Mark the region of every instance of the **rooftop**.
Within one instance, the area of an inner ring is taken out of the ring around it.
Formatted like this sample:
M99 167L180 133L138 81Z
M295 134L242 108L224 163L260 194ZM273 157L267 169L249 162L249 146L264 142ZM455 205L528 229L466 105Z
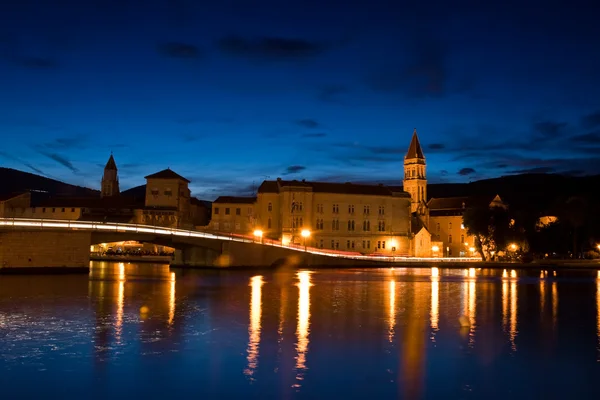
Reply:
M169 168L166 169L158 172L144 177L146 178L144 179L165 179L182 180L188 183L190 183L190 181L182 176L176 173Z
M279 193L283 188L290 187L302 188L317 193L345 194L354 195L396 196L401 195L401 197L409 197L409 194L398 190L397 187L392 187L381 185L357 184L348 182L344 183L319 182L301 181L294 180L290 181L279 179L275 181L264 181L258 189L258 193Z
M425 159L418 137L416 129L415 129L413 133L412 139L407 153L405 157L405 159Z
M228 196L220 196L212 203L219 203L224 204L222 203L235 204L254 204L256 201L256 197L248 197Z

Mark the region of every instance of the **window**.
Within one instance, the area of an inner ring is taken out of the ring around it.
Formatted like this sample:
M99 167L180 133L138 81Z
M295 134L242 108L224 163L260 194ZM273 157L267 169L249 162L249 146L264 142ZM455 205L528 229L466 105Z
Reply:
M271 223L271 219L270 217L268 218L267 227L269 229L271 229L272 221Z
M385 221L378 221L378 231L381 232L385 231Z
M339 241L336 241L335 244L335 249L339 249Z
M151 194L154 196L158 196L159 195L159 191L158 188L152 188L151 190Z
M354 249L355 247L355 241L351 241L351 248Z
M217 215L219 214L219 207L215 207L214 210L214 214Z
M377 244L377 249L381 249L381 241L378 241Z
M164 195L168 196L172 196L172 190L168 188L168 190L167 188L164 192Z
M339 230L339 220L335 219L333 220L332 221L332 230Z
M331 240L331 247L332 249L335 248L335 241L333 240Z
M367 243L367 248L370 249L370 240L368 240Z
M46 208L42 208L42 213L45 213L46 212Z
M354 205L350 205L349 204L348 209L349 214L354 214L354 209L355 211Z
M439 233L441 229L440 224L441 223L437 223L437 232Z
M378 214L381 215L385 215L385 207L383 206L379 206L378 210Z
M268 204L268 208L267 206L269 212L273 211L272 210L272 204L270 201Z
M452 244L452 235L448 235L448 243L451 244Z
M452 222L448 223L448 230L451 231L452 229L452 223L450 223Z
M302 202L298 202L297 205L297 210L299 211L303 211L303 204Z
M347 249L350 249L351 244L350 240L347 240Z
M363 221L363 231L370 231L370 221L366 220L367 221Z
M348 231L354 231L355 229L355 221L353 220L349 220L347 226L348 224Z
M322 250L324 247L324 240L322 239L320 239L319 246Z
M370 207L369 205L365 205L363 208L363 212L365 215L369 215L370 213Z
M75 212L75 208L71 208L71 212Z
M236 208L236 215L239 215L237 216L241 215L241 208Z
M461 243L465 243L464 235L461 235Z
M382 249L385 249L386 242L384 241L382 241Z
M56 208L52 208L52 212L55 213L56 212Z
M230 215L230 208L225 208L225 213L226 215Z
M317 230L321 230L325 229L323 227L324 223L323 219L317 219L316 222L316 228Z
M248 214L246 215L251 216L253 215L253 210L252 208L248 208Z
M339 205L337 204L333 204L332 208L332 212L335 213L339 213Z
M66 211L65 207L64 209L63 207L61 211L64 213Z

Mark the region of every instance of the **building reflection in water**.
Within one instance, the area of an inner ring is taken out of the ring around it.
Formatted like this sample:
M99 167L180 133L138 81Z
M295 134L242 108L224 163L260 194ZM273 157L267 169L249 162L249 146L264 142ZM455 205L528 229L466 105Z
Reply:
M168 323L171 327L174 321L176 305L176 277L175 272L171 272L170 277L169 303L169 311Z
M439 270L436 266L431 269L431 307L430 316L432 335L431 337L432 341L435 341L435 334L439 328Z
M304 377L304 372L306 368L306 357L309 345L310 311L310 287L312 286L311 281L310 272L306 271L302 271L297 274L299 281L297 285L299 289L298 308L297 342L296 347L297 354L296 359L296 383L292 386L297 388L300 387L300 381L302 381Z
M503 328L505 332L508 331L509 340L510 342L512 351L516 351L517 324L518 320L518 313L517 308L518 302L517 279L518 278L516 270L511 270L509 275L505 269L503 273L502 292L502 312Z
M558 294L557 282L553 282L551 290L552 294L552 319L553 327L556 328L557 321L558 307L558 303L559 299Z
M124 309L124 293L126 277L125 272L125 263L118 263L118 278L117 301L117 306L115 328L115 339L117 344L121 344L122 338L123 327Z
M596 300L597 322L597 333L598 347L597 345L598 353L598 357L597 361L599 361L600 363L600 271L598 271L597 274L596 286L597 286Z
M476 314L476 268L471 268L465 271L466 280L463 285L463 297L464 301L463 308L463 315L466 315L470 323L469 328L469 346L473 346L475 338Z
M388 322L389 325L388 330L388 341L392 344L394 336L394 331L396 320L396 282L393 280L389 280L389 299Z
M249 338L247 352L247 360L248 364L245 373L248 376L252 376L256 370L258 363L259 347L261 330L262 296L263 276L255 276L250 279L251 293L250 308Z

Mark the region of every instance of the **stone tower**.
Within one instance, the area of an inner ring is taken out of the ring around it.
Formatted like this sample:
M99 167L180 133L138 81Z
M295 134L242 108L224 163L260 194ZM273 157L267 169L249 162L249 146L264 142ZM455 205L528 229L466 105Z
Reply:
M118 173L117 167L114 159L112 154L112 152L108 161L105 166L101 184L101 197L106 197L117 196L120 192L119 188Z
M421 207L420 206L425 204L427 199L426 162L415 128L409 148L404 160L404 176L403 185L404 191L411 195L411 212L417 212Z

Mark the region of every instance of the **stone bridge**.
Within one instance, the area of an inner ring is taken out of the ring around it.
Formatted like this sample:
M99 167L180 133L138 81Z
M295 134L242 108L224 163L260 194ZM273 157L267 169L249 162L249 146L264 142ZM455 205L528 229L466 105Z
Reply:
M280 265L305 266L356 266L377 265L388 266L392 263L447 261L475 261L467 258L457 259L420 259L405 257L376 257L347 252L327 250L298 246L284 246L278 242L268 241L258 241L253 238L236 235L227 235L220 233L184 230L134 224L121 224L67 220L0 218L0 268L39 267L80 267L85 268L89 267L90 246L94 244L132 240L168 246L176 249L173 265L195 267L268 267Z

